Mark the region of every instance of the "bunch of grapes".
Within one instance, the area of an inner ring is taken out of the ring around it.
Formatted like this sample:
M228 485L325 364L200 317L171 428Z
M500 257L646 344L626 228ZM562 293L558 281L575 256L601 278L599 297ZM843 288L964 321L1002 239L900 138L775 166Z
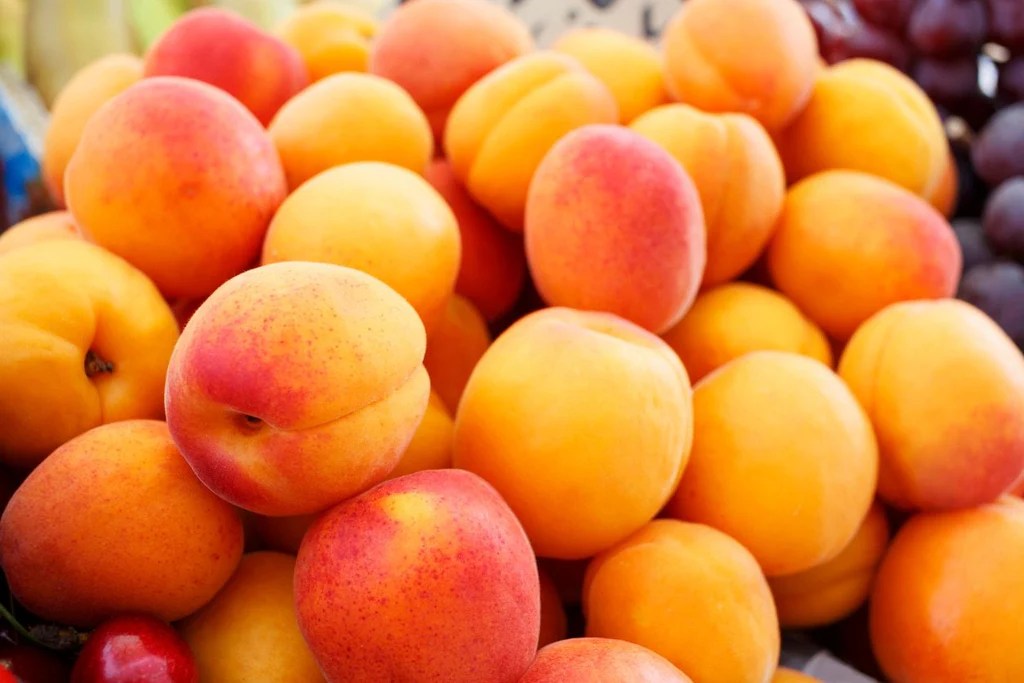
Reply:
M959 189L953 226L964 251L964 271L958 295L986 312L1024 349L1024 0L800 0L814 25L823 59L830 64L859 56L883 61L909 74L930 97L945 122L957 168Z

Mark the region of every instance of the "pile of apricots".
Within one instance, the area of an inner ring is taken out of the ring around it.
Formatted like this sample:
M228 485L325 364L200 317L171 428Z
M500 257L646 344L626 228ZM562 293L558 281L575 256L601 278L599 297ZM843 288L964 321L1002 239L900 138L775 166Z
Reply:
M85 635L118 615L143 614L174 627L203 682L774 683L818 680L779 665L782 633L860 621L873 675L895 683L1024 682L1024 355L989 317L954 297L963 257L949 222L958 182L938 112L910 78L884 63L857 58L826 67L798 0L687 0L654 44L604 28L576 28L542 49L516 15L485 0L412 0L380 20L338 2L320 0L267 31L222 9L193 10L174 23L143 58L111 54L82 69L56 101L45 143L44 178L62 210L29 219L0 235L0 460L7 501L0 523L0 564L23 623L70 626Z

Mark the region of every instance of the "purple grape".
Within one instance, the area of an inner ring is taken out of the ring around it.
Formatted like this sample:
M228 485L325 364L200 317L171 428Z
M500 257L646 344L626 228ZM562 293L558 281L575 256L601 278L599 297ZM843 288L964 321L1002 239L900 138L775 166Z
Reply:
M971 155L971 147L963 140L953 140L951 146L957 168L957 178L958 182L955 215L959 217L976 217L981 214L988 196L989 189L985 182L979 177L972 162Z
M974 54L985 41L988 31L988 22L983 0L920 0L912 12L908 27L908 36L912 45L922 54L928 56L949 56Z
M986 204L982 220L986 238L995 251L1009 255L1018 260L1024 261L1024 176L1018 176L1003 183L993 191Z
M1024 3L1020 0L988 0L990 35L991 40L1002 45L1015 52L1024 52Z
M961 57L950 59L926 58L916 61L911 75L918 84L934 101L948 106L955 111L955 104L967 101L973 96L981 94L978 85L978 66L977 59L973 57Z
M1024 102L1024 55L1012 59L1000 66L998 82L999 93L1001 97L1010 102Z
M823 51L823 55L830 64L852 58L869 58L885 62L905 72L909 67L911 58L910 49L897 35L884 29L856 19L850 22L846 33L834 37Z
M995 321L1019 347L1024 348L1024 266L1018 263L1006 261L999 261L977 265L966 271L960 283L958 297L980 309Z
M972 150L972 161L980 177L994 187L1014 176L1024 174L1024 104L1017 104L1001 110L987 123L974 143Z
M821 55L828 61L827 54L836 40L840 40L852 30L849 25L850 21L850 15L844 12L836 5L828 0L801 0L803 8L811 21L815 31Z
M963 270L966 271L974 266L992 261L995 257L985 238L981 223L977 218L959 218L952 221L951 225L961 248L963 260Z
M900 31L906 28L915 0L853 0L853 5L862 17L868 22L883 27Z

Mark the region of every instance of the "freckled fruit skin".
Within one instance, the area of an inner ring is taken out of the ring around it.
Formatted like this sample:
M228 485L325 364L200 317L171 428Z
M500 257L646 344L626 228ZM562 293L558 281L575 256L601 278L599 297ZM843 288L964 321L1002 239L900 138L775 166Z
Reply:
M462 470L421 471L391 480L326 512L308 530L298 553L295 575L295 595L300 628L327 679L333 683L384 680L453 683L469 682L516 683L536 654L540 625L540 588L536 562L522 526L496 491L478 476Z

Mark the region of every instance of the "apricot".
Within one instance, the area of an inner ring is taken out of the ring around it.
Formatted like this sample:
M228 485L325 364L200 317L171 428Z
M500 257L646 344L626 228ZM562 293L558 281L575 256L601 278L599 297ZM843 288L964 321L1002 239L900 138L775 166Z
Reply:
M542 569L538 568L538 572L540 584L540 626L538 648L566 638L567 632L567 617L558 588L551 577L546 574Z
M733 112L749 114L771 131L781 129L804 107L810 97L818 67L818 50L813 27L802 6L795 0L689 0L679 8L662 33L661 40L668 90L677 99L707 112Z
M821 71L815 83L813 93L806 106L778 138L779 149L790 184L819 172L834 169L855 170L885 178L920 196L929 197L940 182L948 157L948 147L941 121L929 99L909 77L887 64L869 59L849 59Z
M947 298L955 293L962 266L962 256L956 236L943 216L918 196L884 179L854 171L828 171L809 177L789 189L774 237L767 250L768 267L775 285L829 335L845 342L864 321L890 304L910 300Z
M454 289L459 267L461 247L457 222L446 202L421 176L396 165L377 162L356 162L327 170L306 182L286 199L272 220L263 245L262 264L286 261L313 261L337 264L361 270L379 279L405 298L419 314L429 332L436 326Z
M880 448L879 496L898 508L932 510L968 507L990 502L1009 490L1024 472L1024 364L1024 357L1004 332L984 313L963 301L949 300L896 303L871 318L853 335L840 360L838 371L871 418Z
M522 238L504 229L481 207L475 202L452 172L449 162L443 158L437 158L428 167L426 178L446 201L457 219L461 239L462 251L459 272L454 290L470 300L488 320L492 321L509 312L516 302L522 290L526 275L525 253Z
M396 83L407 91L427 115L436 139L442 140L450 110L461 95L478 80L503 64L530 51L534 47L528 26L509 10L484 0L417 0L398 6L381 25L370 56L370 71Z
M691 387L678 357L660 338L612 314L549 308L524 316L497 338L475 367L457 411L453 466L477 473L497 488L522 522L538 556L582 560L620 541L653 518L674 491L689 456L691 437Z
M267 125L283 104L309 84L309 76L301 55L295 48L237 13L214 7L202 7L187 12L175 21L148 50L145 59L145 76L181 76L205 82L226 91L248 108L263 125Z
M289 186L293 190L314 176L335 166L360 161L388 162L423 175L433 154L433 141L425 115L403 89L388 80L369 74L346 72L325 77L302 91L283 106L269 126L269 133L280 155Z
M287 191L281 166L271 142L259 122L232 97L214 87L195 80L176 77L147 77L112 99L89 120L65 173L65 193L69 210L87 238L121 256L148 275L168 298L200 298L256 261L265 230Z
M293 575L296 562L291 555L275 552L255 552L244 555L235 572L224 586L208 604L178 625L179 630L194 655L203 683L247 683L253 681L268 683L319 683L325 680L299 630L293 596Z
M857 533L842 551L831 560L801 572L768 579L782 627L795 628L816 627L836 622L850 615L866 601L878 566L886 549L889 538L888 522L883 507L875 502L870 509Z
M429 336L424 361L434 389L453 415L456 411L472 371L491 343L491 337L484 319L468 300L455 294L448 301L443 318Z
M575 58L591 73L607 86L617 102L620 123L627 124L645 112L669 101L660 55L653 45L641 39L613 29L594 26L575 28L565 33L552 45L552 49Z
M395 468L389 473L388 478L394 478L422 470L447 468L451 466L454 429L453 418L443 402L435 392L431 391L424 415Z
M802 672L784 667L780 667L776 671L771 679L771 683L822 683L820 679L806 674Z
M382 282L360 271L336 265L307 262L289 262L258 267L227 281L198 308L175 348L168 368L165 402L168 423L174 440L200 479L216 493L241 508L266 515L285 516L319 512L380 482L394 469L423 416L429 396L429 379L422 365L426 334L411 305Z
M62 240L80 240L85 239L68 211L52 211L28 218L9 227L0 234L0 255L18 248L39 242Z
M775 670L780 650L780 633L774 605L765 577L751 553L733 538L708 526L659 518L649 523L621 543L596 556L587 570L584 597L587 636L622 639L644 646L670 661L673 665L702 683L764 683Z
M130 264L99 247L81 240L58 240L27 245L0 256L0 396L0 462L21 469L31 469L64 442L103 423L136 418L163 418L164 377L179 333L173 314L151 281Z
M567 134L554 145L536 170L527 199L524 234L528 266L541 296L551 305L614 313L657 334L673 326L693 303L703 274L706 258L704 217L695 186L684 169L660 146L621 126L587 125Z
M539 582L536 563L526 536L512 511L493 488L472 473L451 469L419 472L384 482L364 494L332 508L315 522L302 542L295 571L295 595L300 628L326 677L332 681L410 680L449 683L485 681L515 683L527 669L537 649L540 619Z
M694 384L713 371L731 361L753 351L766 350L786 351L803 355L832 366L832 355L829 343L823 332L784 296L766 287L744 282L734 282L711 288L697 297L693 305L681 321L661 336L677 352Z
M114 53L101 57L82 68L61 89L53 103L43 142L43 154L41 160L42 176L47 189L58 206L64 206L64 176L66 167L78 144L87 122L100 107L121 92L138 81L143 76L143 60L134 55Z
M956 210L959 193L959 176L955 159L951 151L948 151L946 162L943 167L943 171L938 182L931 193L925 197L932 206L948 219L952 218Z
M642 646L623 640L607 638L575 638L552 644L539 650L536 659L518 683L618 683L622 681L630 681L648 683L692 683L690 679L665 658Z
M276 35L297 51L302 59L311 82L315 82L333 74L351 71L365 73L368 69L370 45L378 30L377 22L371 14L361 8L332 0L317 0L296 8L276 27Z
M173 444L164 423L151 420L126 420L100 426L66 442L34 469L16 491L0 519L0 562L15 598L35 615L67 625L89 628L118 613L140 611L171 622L186 616L204 606L229 579L241 557L243 540L242 524L232 507L214 495L199 482Z
M618 113L615 99L605 86L572 57L544 49L519 57L492 71L469 87L452 107L445 131L443 146L453 171L475 200L491 213L505 227L516 232L522 232L527 195L532 177L541 161L554 144L567 133L586 124L618 122Z
M672 516L706 524L731 535L751 551L768 577L801 572L834 558L852 540L868 512L874 496L878 466L877 448L868 418L848 388L826 365L801 355L778 351L755 351L729 362L697 384L694 391L694 441L690 462L666 512Z
M1024 587L1018 569L1024 561L1024 501L1006 496L995 502L964 510L916 514L899 530L879 569L870 603L870 629L872 648L888 679L908 683L951 683L965 681L1024 681L1024 654L1017 645L1024 628Z
M662 146L683 166L694 183L700 199L706 224L707 261L702 281L704 287L720 284L736 277L753 265L766 246L782 208L785 191L785 179L782 165L771 139L758 122L745 114L708 114L684 104L672 104L656 108L634 120L630 129Z

